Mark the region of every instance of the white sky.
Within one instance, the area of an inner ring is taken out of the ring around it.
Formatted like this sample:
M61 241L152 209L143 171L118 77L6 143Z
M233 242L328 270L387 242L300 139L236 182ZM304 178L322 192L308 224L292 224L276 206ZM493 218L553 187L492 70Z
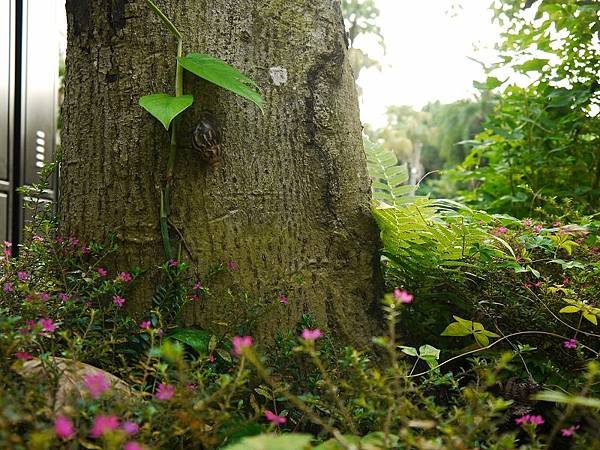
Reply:
M387 105L400 105L405 104L420 108L430 101L450 102L471 96L476 92L472 85L473 80L483 81L485 77L482 67L467 57L489 60L493 55L491 49L498 39L499 27L491 22L490 0L375 0L381 12L379 21L385 40L387 53L383 56L374 41L357 39L355 46L364 50L383 64L383 70L365 69L361 72L359 83L363 91L361 105L362 120L377 126L385 124L385 109ZM488 51L477 51L475 47L488 48Z

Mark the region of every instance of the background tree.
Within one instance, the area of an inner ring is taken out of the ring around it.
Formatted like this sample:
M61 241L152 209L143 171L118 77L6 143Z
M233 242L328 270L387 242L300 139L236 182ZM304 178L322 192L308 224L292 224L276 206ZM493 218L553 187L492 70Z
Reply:
M180 232L188 252L183 255L204 277L214 263L236 261L236 269L212 279L210 295L185 313L188 322L227 329L249 328L261 337L273 337L276 330L294 327L304 314L309 314L323 327L348 340L359 340L371 334L374 322L368 314L379 294L378 233L370 212L370 191L362 143L356 93L349 67L340 4L326 0L265 1L219 0L209 2L163 0L157 3L185 36L184 52L197 51L221 57L258 82L265 99L264 114L239 97L191 77L185 77L185 90L194 94L195 105L183 115L178 138L180 145L173 184L172 221ZM116 269L138 266L151 269L164 261L158 224L160 187L164 184L168 138L161 125L138 106L138 97L154 92L169 92L175 75L175 42L143 2L67 0L68 29L67 72L65 92L60 217L64 231L88 241L101 241L113 232L122 248L112 265ZM191 147L191 130L203 110L216 114L222 136L222 162L212 166L202 162ZM144 281L132 306L139 311L148 307L151 275ZM279 294L289 298L288 306L278 302Z
M376 37L380 47L385 50L384 38L381 29L377 23L380 12L376 6L374 0L342 0L342 9L346 26L349 45L349 56L351 65L355 79L358 80L361 71L366 68L374 67L381 68L379 62L364 51L357 47L356 42L357 38L361 36L368 37Z

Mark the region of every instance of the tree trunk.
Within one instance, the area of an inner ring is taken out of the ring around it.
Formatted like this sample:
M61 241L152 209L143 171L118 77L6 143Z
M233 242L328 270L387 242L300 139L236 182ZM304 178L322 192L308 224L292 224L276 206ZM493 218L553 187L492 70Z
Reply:
M194 106L184 114L178 134L179 149L176 162L171 216L192 253L184 258L205 272L213 262L235 260L239 268L212 281L212 294L187 312L186 321L212 329L221 325L231 332L263 304L267 306L251 330L257 337L268 340L277 330L294 328L303 314L310 314L320 326L347 341L361 340L373 333L380 283L377 228L370 214L370 187L362 144L356 92L349 65L339 2L330 0L164 0L156 2L183 34L185 52L208 53L222 58L258 82L265 99L265 114L243 99L186 74L183 91L194 94ZM142 0L67 0L68 30L67 71L63 118L60 217L64 231L98 243L114 232L122 248L113 269L138 266L152 269L164 261L159 226L159 197L164 183L169 137L161 125L137 104L140 96L157 92L174 93L176 42ZM201 161L190 146L193 123L203 110L214 113L221 124L223 156L220 164L211 166ZM141 312L148 305L149 295L136 295L134 309ZM289 305L279 303L278 294L288 295ZM249 303L239 300L246 295L252 299Z

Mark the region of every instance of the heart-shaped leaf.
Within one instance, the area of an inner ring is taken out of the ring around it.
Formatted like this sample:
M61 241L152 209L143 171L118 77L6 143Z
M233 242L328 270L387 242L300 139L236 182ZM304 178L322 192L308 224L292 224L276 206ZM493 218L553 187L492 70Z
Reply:
M193 95L185 95L176 97L162 93L157 94L153 94L141 97L139 100L139 105L146 110L163 124L164 128L168 130L171 122L176 117L192 105L193 101Z
M253 102L262 110L263 99L257 91L258 87L256 83L233 67L222 60L209 55L196 53L191 53L184 57L177 58L180 65L184 68L197 76L213 83L225 89L235 93Z

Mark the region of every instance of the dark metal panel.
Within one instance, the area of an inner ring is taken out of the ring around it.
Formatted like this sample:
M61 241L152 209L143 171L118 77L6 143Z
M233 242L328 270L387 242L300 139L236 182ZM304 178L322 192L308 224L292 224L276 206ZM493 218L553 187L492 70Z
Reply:
M4 0L0 2L0 180L9 180L10 166L10 144L9 137L11 134L11 120L13 89L12 74L14 70L14 32L12 24L14 17L14 0Z
M58 46L58 33L56 21L56 0L23 0L23 65L22 132L22 183L26 185L40 182L39 171L45 162L52 162L54 155L56 124L58 67L59 63ZM50 188L52 192L47 192L48 198L54 198L55 183L53 179Z

